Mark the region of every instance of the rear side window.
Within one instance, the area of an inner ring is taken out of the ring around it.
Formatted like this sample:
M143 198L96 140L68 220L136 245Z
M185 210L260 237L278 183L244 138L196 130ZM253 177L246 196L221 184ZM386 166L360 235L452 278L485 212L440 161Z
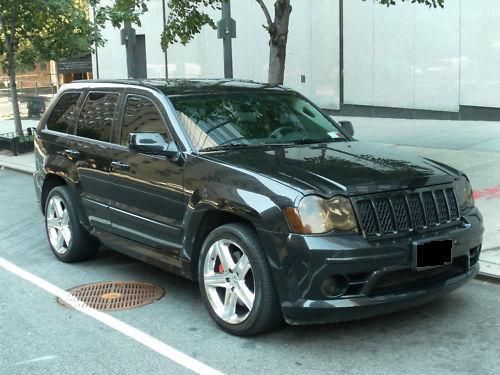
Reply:
M163 121L159 111L155 105L150 99L141 96L133 95L127 96L127 99L124 114L120 142L121 145L128 145L128 137L130 133L137 132L153 132L160 133L166 141L170 140L167 128Z
M74 133L75 127L76 118L77 103L82 93L76 92L69 92L71 93L66 93L61 96L51 113L47 121L47 129L64 133Z
M109 142L110 138L111 129L119 95L116 93L92 92L88 95L80 114L76 135L100 141Z

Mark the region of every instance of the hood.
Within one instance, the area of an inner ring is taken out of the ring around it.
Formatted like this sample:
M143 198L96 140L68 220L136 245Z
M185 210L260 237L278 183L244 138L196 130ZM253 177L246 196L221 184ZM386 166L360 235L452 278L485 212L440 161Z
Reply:
M415 188L452 182L457 176L452 169L438 163L396 149L390 146L360 142L342 142L316 145L277 146L233 149L206 154L208 158L254 172L279 181L306 194L312 193L322 195L326 197L341 193L349 195Z

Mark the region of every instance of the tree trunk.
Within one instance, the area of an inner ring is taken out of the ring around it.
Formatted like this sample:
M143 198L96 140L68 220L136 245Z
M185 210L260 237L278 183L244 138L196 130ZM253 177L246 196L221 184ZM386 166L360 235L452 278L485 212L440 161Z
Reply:
M289 28L289 21L292 8L290 4L290 0L276 0L274 7L275 7L275 16L274 21L269 28L270 40L270 50L268 83L280 85L284 83L284 77L286 58L286 51Z
M14 58L14 49L11 43L7 43L7 52L9 84L10 90L10 94L12 105L15 127L16 134L20 137L23 133L19 105L17 91L16 76Z
M280 45L276 45L270 42L270 56L269 61L268 82L269 84L282 85L284 81L284 75L286 59L286 46Z
M15 2L14 1L10 16L10 25L7 25L2 14L0 14L0 26L2 29L4 36L4 45L7 58L7 63L10 91L16 134L19 136L23 135L20 115L16 81L15 62L16 38L17 15L19 3Z

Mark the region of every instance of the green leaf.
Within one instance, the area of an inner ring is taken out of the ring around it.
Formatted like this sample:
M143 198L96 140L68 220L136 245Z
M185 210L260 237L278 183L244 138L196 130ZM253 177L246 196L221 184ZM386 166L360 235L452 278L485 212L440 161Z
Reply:
M16 69L24 69L33 67L35 63L65 57L90 53L93 45L102 43L99 28L88 19L87 10L82 1L66 0L0 0L0 57L1 63L5 66L8 59L7 53L10 47L13 54Z
M171 44L178 43L185 45L190 41L201 31L202 27L207 26L216 29L215 23L206 11L210 9L221 9L223 0L168 0L169 15L161 38L161 45L164 50Z

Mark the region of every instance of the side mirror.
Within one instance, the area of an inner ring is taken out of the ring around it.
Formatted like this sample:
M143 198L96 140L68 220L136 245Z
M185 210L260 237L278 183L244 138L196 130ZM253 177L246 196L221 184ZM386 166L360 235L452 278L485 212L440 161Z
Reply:
M160 133L145 132L143 133L130 133L128 146L130 150L135 151L140 153L156 155L163 155L168 158L172 158L178 155L179 151L175 142L167 142Z
M342 129L345 133L351 137L355 136L354 135L354 129L352 123L349 121L340 121L339 124L340 124Z

